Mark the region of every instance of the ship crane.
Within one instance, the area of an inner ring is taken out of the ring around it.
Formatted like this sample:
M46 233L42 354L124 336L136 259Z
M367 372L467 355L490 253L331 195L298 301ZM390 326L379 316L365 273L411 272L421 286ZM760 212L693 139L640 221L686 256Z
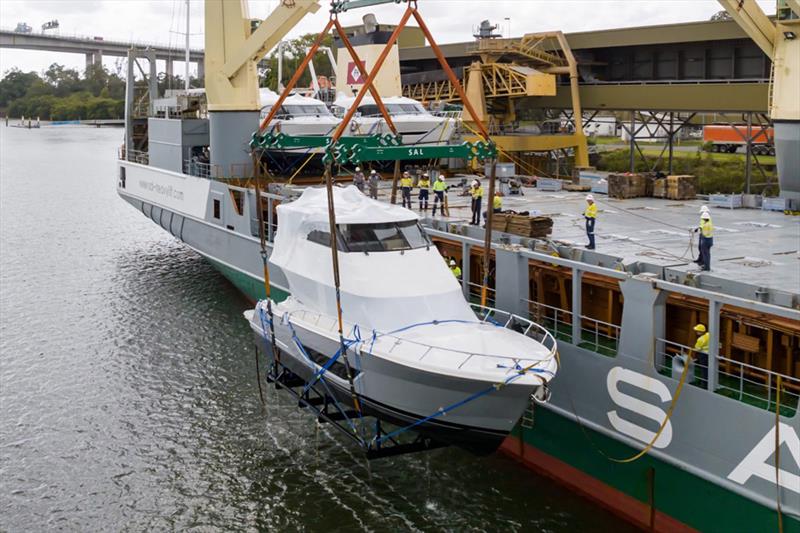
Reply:
M718 0L735 21L772 61L769 97L769 112L774 125L776 156L781 194L791 202L800 203L800 0L786 0L779 2L777 18L773 21L765 14L755 0Z
M211 144L214 148L211 153L211 164L227 175L251 164L248 144L253 131L258 129L260 105L258 86L257 63L307 14L316 12L320 9L319 0L283 0L264 20L250 19L248 12L247 0L205 0L205 84L209 114L209 125Z

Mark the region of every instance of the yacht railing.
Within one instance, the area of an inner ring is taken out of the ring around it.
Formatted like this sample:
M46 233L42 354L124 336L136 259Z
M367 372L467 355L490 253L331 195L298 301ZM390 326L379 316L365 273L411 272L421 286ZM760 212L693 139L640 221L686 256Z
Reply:
M488 323L518 332L535 340L544 346L549 351L551 356L555 356L557 349L557 342L555 338L544 326L523 317L498 309L477 304L471 304L472 309L481 322Z
M481 353L438 346L400 336L396 333L385 333L374 331L375 341L387 340L391 344L386 353L391 353L398 346L405 344L417 346L421 349L420 355L415 355L416 360L421 361L432 352L456 354L462 357L466 356L456 368L460 369L475 357L490 357L508 362L508 368L520 370L526 366L549 361L557 356L557 343L554 337L543 327L525 318L493 308L476 305L471 305L478 321L518 332L536 341L548 351L547 355L529 357L500 354ZM289 318L298 317L305 322L319 328L332 333L337 330L337 322L334 318L309 310L298 310L289 314ZM370 347L372 334L362 339L362 343L359 349L364 349L364 346ZM327 323L323 322L324 317L328 319Z
M456 111L432 111L431 114L437 117L450 119L457 120L461 120L463 115L463 110L458 110Z

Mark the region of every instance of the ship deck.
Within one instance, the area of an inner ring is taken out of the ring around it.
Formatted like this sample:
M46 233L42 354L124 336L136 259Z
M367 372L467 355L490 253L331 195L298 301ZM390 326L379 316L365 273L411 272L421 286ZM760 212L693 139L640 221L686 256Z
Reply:
M731 209L711 207L715 233L710 276L800 295L800 217L755 209ZM697 256L697 236L690 247L690 229L697 226L703 200L675 201L654 198L616 199L594 194L599 210L596 228L596 251L620 259L626 266L638 262L685 272L698 272L699 268L691 261ZM582 214L587 193L566 191L544 192L531 187L523 187L523 195L504 197L503 209L551 216L554 222L551 240L582 248L587 242ZM449 195L451 220L470 221L469 198L456 195L452 189ZM412 194L414 208L418 205L416 194Z

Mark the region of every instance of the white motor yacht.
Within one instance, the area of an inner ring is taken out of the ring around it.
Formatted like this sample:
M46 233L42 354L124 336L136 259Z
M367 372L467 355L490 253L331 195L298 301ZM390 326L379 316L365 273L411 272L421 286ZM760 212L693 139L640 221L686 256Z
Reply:
M266 131L276 134L282 133L288 136L313 136L330 137L342 120L334 116L324 102L317 99L296 94L292 94L285 99L280 109L273 118ZM324 148L316 147L314 148L282 148L267 151L273 171L280 174L289 172L301 165L309 169L321 169L321 159L324 154ZM279 99L279 95L270 89L262 88L260 92L261 107L260 120L264 119ZM303 163L310 155L314 161L309 165Z
M418 101L404 97L387 97L382 100L405 145L448 144L453 136L459 119L449 116L436 116L427 111ZM370 96L365 96L359 105L357 112L350 125L347 135L354 136L391 133L374 99ZM355 101L355 97L348 97L340 94L334 102L333 107L334 114L342 117Z
M334 189L340 271L340 291L348 360L354 372L354 386L364 413L403 427L416 424L413 430L478 453L489 453L498 447L528 406L531 396L547 398L547 384L557 373L556 342L546 330L524 318L485 308L474 309L464 298L460 281L455 278L411 210L369 199L353 186ZM279 225L270 264L284 273L291 296L282 302L272 302L276 344L282 355L281 364L305 381L321 379L339 401L353 408L343 357L335 358L340 346L325 189L309 188L295 201L277 206ZM245 313L260 345L272 364L266 301Z

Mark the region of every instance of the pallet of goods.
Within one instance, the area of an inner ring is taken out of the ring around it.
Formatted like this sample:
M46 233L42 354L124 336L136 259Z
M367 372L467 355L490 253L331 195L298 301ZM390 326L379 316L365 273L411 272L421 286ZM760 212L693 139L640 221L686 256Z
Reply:
M643 197L647 195L647 179L640 174L610 174L608 177L608 196L622 199L631 198Z
M492 229L495 231L500 231L520 236L532 238L545 238L552 233L553 222L551 218L546 216L533 216L518 214L511 214L497 213L493 215Z
M695 176L687 175L672 175L662 180L656 181L666 182L665 198L672 200L690 200L696 198L696 185L697 181Z
M652 196L656 198L666 198L667 192L667 181L665 177L660 179L656 179L653 183L653 191Z

